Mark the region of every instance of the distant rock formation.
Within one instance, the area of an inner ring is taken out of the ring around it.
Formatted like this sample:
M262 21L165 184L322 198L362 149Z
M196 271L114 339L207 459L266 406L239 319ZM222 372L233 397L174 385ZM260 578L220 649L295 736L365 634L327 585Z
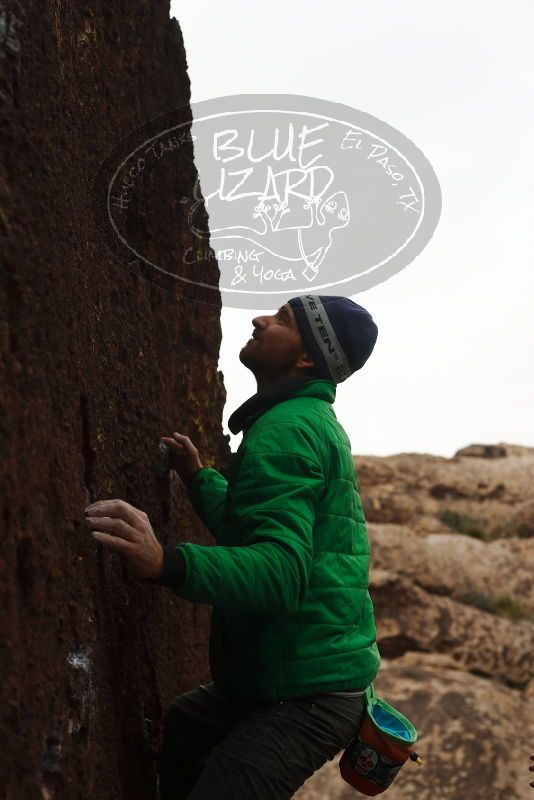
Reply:
M528 757L534 742L534 448L501 443L464 447L449 459L426 454L404 453L388 457L358 456L355 461L371 545L370 589L377 617L378 641L384 664L375 683L377 693L408 716L420 733L416 749L425 760L421 768L408 761L386 795L393 800L525 800L529 792ZM301 800L350 800L355 792L343 782L338 770L340 754L305 782L295 797Z
M528 538L534 535L534 448L500 443L496 445L472 445L459 451L450 459L427 454L405 453L387 457L359 456L356 460L361 498L367 522L409 524L411 532L424 533L455 531L488 540L510 535Z

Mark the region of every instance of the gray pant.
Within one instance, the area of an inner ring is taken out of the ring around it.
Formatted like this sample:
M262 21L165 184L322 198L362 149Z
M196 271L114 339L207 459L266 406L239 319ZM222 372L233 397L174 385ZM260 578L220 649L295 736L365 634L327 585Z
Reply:
M301 698L273 702L247 701L229 697L217 688L213 682L178 696L172 703L165 716L163 741L159 761L161 800L282 800L292 797L305 780L347 746L358 730L364 715L364 696L346 697L320 693Z

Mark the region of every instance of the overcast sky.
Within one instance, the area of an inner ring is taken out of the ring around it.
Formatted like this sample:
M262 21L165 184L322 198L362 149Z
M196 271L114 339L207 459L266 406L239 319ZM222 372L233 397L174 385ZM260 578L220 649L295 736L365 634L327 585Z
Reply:
M534 106L532 93L534 4L529 0L512 0L506 4L478 0L467 3L456 0L393 0L316 2L308 0L272 0L265 4L228 0L223 4L197 0L193 3L171 2L171 15L177 17L184 35L193 103L213 97L243 93L295 93L343 103L380 118L402 132L421 149L436 171L443 195L443 212L434 236L423 252L397 275L351 299L369 309L380 331L375 350L363 369L338 386L335 410L351 441L354 454L387 455L400 452L424 452L447 456L472 442L534 445L534 377L533 160ZM223 430L232 411L257 390L255 380L237 356L251 334L253 317L271 312L222 307L223 338L219 362L227 392ZM231 449L237 450L242 434L230 437ZM320 293L342 294L334 289Z

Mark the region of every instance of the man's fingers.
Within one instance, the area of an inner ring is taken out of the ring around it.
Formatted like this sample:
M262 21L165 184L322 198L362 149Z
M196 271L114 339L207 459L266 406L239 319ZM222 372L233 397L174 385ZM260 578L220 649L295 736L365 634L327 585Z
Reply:
M182 453L184 446L183 444L178 442L174 439L166 437L162 437L162 441L166 443L169 446Z
M109 500L101 500L89 506L85 509L87 515L94 517L107 517L118 518L123 520L130 525L135 526L135 522L139 520L139 516L144 513L122 499L111 499Z
M92 536L100 543L108 549L123 553L129 552L132 548L131 543L123 539L116 536L111 536L102 532L92 531Z
M195 447L188 436L179 433L175 431L172 433L171 437L161 437L161 441L165 442L169 446L173 447L176 451L180 452L192 450L193 451L197 449Z
M99 531L105 533L109 531L121 539L133 542L136 538L136 530L122 519L103 516L96 517L92 516L85 519L93 530Z

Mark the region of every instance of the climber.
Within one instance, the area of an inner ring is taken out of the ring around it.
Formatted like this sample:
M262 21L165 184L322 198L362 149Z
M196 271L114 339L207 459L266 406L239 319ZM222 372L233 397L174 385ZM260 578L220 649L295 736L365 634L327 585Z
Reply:
M244 432L227 480L217 469L203 465L196 447L187 436L178 432L160 439L169 448L170 464L187 488L192 505L216 541L213 546L187 542L161 546L146 514L121 500L100 500L87 508L89 525L100 544L120 553L139 577L167 588L184 600L212 605L209 656L212 680L176 697L166 712L159 762L160 800L232 798L290 798L310 775L351 743L364 717L364 690L373 682L380 665L373 606L368 590L369 544L349 438L333 412L337 386L365 364L375 345L378 330L369 312L346 297L303 294L284 303L275 314L254 317L254 333L239 353L240 362L254 373L258 390L229 417L228 426L233 433Z

